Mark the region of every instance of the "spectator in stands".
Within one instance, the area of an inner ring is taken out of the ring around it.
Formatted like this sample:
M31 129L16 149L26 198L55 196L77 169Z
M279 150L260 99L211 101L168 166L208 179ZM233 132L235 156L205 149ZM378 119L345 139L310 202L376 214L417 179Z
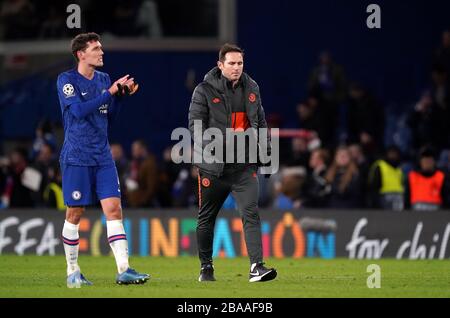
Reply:
M347 94L347 79L343 67L335 62L334 62L330 53L325 51L319 55L319 65L314 68L309 76L308 85L308 95L314 97L310 102L318 103L317 112L321 122L321 127L317 131L324 145L327 147L335 146L336 140L336 132L338 124L338 118L339 110L346 98Z
M31 161L35 160L37 155L40 153L42 146L46 144L52 148L53 152L56 150L56 139L53 132L53 128L51 122L45 119L40 121L36 130L36 135L32 145L32 150L30 155Z
M384 116L382 108L378 104L374 96L370 93L358 83L351 83L349 93L348 118L347 120L349 143L360 143L365 154L369 160L373 160L376 156L378 151L382 148L383 143L384 121Z
M59 167L57 166L55 171L55 175L50 179L43 192L44 206L57 209L61 211L65 211L66 207L64 203L62 188L62 177L61 172Z
M4 29L3 40L15 40L30 39L34 37L37 31L37 21L35 17L35 9L32 3L28 0L6 0L1 2L0 13L0 23Z
M299 125L301 129L313 132L317 134L323 144L327 146L332 146L334 141L334 136L336 132L335 127L334 119L331 114L326 108L327 106L322 103L315 97L311 96L304 102L298 104L297 108L297 112L299 121Z
M4 140L3 133L3 129L1 121L0 123L0 156L3 156L4 152L3 151L3 138ZM0 116L2 116L2 104L0 101Z
M369 201L367 191L368 177L369 173L370 163L367 159L360 144L356 143L351 143L348 147L349 152L352 159L356 164L358 168L362 187L361 192L362 190L361 197L362 195L364 206Z
M55 156L53 147L49 143L44 143L40 148L39 154L37 156L35 162L31 166L37 170L40 174L42 178L41 181L40 186L38 191L32 193L32 197L34 202L36 206L44 206L44 192L48 184L54 180L58 169L58 164L56 156Z
M323 145L327 147L335 147L336 143L337 135L338 113L338 109L341 105L336 105L323 102L323 100L319 98L314 96L310 96L307 101L309 105L315 109L318 117L320 121L316 129L318 135L321 140Z
M368 172L369 174L369 163L362 149L361 145L357 143L353 143L348 146L348 149L350 153L351 158L357 165L360 172L361 178L364 180L362 181L367 180Z
M328 196L331 190L330 184L326 181L325 177L327 170L327 166L329 161L330 153L325 149L315 149L311 154L309 162L309 166L310 170L308 173L307 179L303 191L305 195L304 207L318 208L325 207L328 205Z
M9 160L5 157L0 157L0 208L6 208L8 203L9 205L8 199L5 194L5 190L7 181L7 173L9 162Z
M442 45L436 50L434 55L433 58L433 65L438 65L442 66L446 69L447 73L450 73L450 30L447 30L443 32L442 37Z
M297 112L299 121L299 125L301 129L319 132L321 125L321 119L318 112L318 103L315 98L311 98L311 99L304 102L299 103L297 106Z
M144 140L136 140L132 145L132 159L130 165L130 174L126 181L128 203L130 207L144 207L157 206L156 198L158 178L158 170L155 156L149 152L148 148Z
M433 68L432 75L432 85L431 92L433 100L435 104L436 120L438 135L435 137L439 138L434 142L436 143L438 149L450 147L450 125L448 124L450 120L450 85L448 79L448 73L446 69L442 66L437 66Z
M400 166L402 157L399 148L395 146L391 146L387 148L384 159L377 160L371 167L368 181L369 193L369 207L384 209L401 211L404 207L404 184L405 180L403 172Z
M116 167L119 179L122 198L122 206L128 206L127 197L126 187L125 183L126 175L128 172L128 168L129 164L124 152L122 145L115 142L110 144L110 149L112 157Z
M308 85L308 92L312 95L316 96L324 102L333 105L340 105L344 100L347 93L347 82L344 70L342 66L334 62L330 53L326 51L319 54L319 65L314 68L309 76Z
M329 203L329 207L338 209L345 208L361 208L361 187L362 187L359 170L355 162L351 158L349 150L346 146L339 146L336 151L334 160L324 177L331 186L331 190Z
M276 177L279 173L278 171L275 175L274 173L271 178L265 178L265 176L261 174L257 175L258 179L258 183L259 189L258 187L259 195L258 206L264 208L271 206L272 204L274 192L274 185L276 182Z
M291 209L298 208L302 207L303 203L303 199L302 192L303 185L306 179L306 168L300 166L296 167L283 168L281 172L281 181L276 188L277 194L274 201L274 208L279 209Z
M113 11L112 16L114 23L110 24L110 29L113 34L117 36L139 36L139 29L137 25L138 11L140 4L138 0L115 0L111 2Z
M167 182L170 189L171 189L173 185L179 177L179 174L182 169L188 168L191 164L182 162L180 163L175 163L172 159L172 146L164 148L163 156L163 160L162 164L161 169L166 176ZM176 159L181 161L183 155L181 152ZM191 158L191 151L187 155L188 158Z
M39 33L39 37L45 39L59 39L67 36L67 30L65 13L60 6L51 5L51 6L47 8L47 14L43 22L40 27Z
M450 101L449 83L448 72L444 66L440 65L437 65L433 67L431 74L432 84L432 88L431 88L434 101L441 109L448 109Z
M152 0L144 0L141 4L138 11L137 20L137 27L140 34L146 37L153 38L158 38L162 37L163 32L158 12L158 7L156 1Z
M27 157L27 153L26 149L22 148L16 148L10 153L9 158L9 163L7 171L6 179L6 183L2 197L3 204L7 207L15 208L16 207L33 207L34 203L32 199L32 194L31 190L23 185L22 181L22 177L23 173L28 166Z
M450 173L450 149L446 149L442 151L439 157L439 159L437 164L439 169L440 169L446 173Z
M408 114L406 122L411 132L412 145L411 154L417 153L422 146L428 144L436 147L438 146L435 142L439 140L439 128L437 107L434 103L430 91L425 91L410 114Z
M282 163L288 166L301 166L305 168L308 166L309 157L310 155L308 147L308 140L306 136L296 137L292 138L291 143L291 153L290 158L282 159Z
M450 149L446 149L441 152L437 165L440 170L444 172L446 176L450 178ZM447 205L450 205L450 191L447 191L443 202L447 202Z
M158 195L158 200L161 206L166 207L172 206L173 197L171 193L173 189L174 184L179 177L182 170L189 171L190 164L186 163L182 163L176 164L172 159L172 147L171 146L164 148L163 155L163 159L159 173ZM182 154L178 154L180 155L179 159L182 160ZM191 156L190 151L188 156Z
M447 197L450 190L448 176L436 167L435 154L435 149L426 146L421 150L419 158L419 165L418 169L411 171L408 176L408 180L406 184L406 200L408 204L407 206L414 210L420 210L433 211L448 207Z
M173 207L194 207L198 205L198 189L199 185L198 174L198 169L193 166L184 166L180 171L178 177L175 182L172 189L173 203Z
M450 119L449 88L447 84L447 72L440 66L435 66L432 72L433 85L431 89L423 93L420 100L415 106L413 111L407 116L407 124L410 128L412 140L412 145L411 154L417 153L422 146L426 145L430 145L438 149L450 147L450 129L448 123Z

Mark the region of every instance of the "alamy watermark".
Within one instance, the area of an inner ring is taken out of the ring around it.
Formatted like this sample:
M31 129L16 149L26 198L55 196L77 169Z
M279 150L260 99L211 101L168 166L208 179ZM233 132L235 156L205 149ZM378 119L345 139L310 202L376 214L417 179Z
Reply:
M67 17L66 22L66 24L69 29L73 29L76 28L80 29L81 27L81 9L79 5L75 4L69 4L66 9L66 12L71 14Z
M369 264L366 269L367 273L371 273L368 277L366 283L368 288L372 289L375 288L381 288L381 268L379 265L375 264Z
M193 127L193 137L191 131L186 128L181 127L174 129L171 135L171 140L180 141L172 147L171 158L174 163L212 164L237 163L254 163L260 165L260 173L265 174L273 174L277 172L279 168L279 128L274 128L270 129L266 128L250 128L244 131L237 131L231 128L226 129L225 134L218 128L204 128L201 120L195 120ZM192 148L191 140L195 143Z
M369 4L366 9L366 13L370 13L366 20L366 24L369 29L375 29L373 28L380 29L381 27L381 9L379 5L377 4Z

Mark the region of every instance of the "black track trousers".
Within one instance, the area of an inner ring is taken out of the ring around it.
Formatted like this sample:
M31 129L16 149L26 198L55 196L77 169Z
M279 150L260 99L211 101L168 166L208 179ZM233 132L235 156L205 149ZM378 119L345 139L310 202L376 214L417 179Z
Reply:
M258 189L257 167L248 166L242 170L225 173L221 177L217 177L204 173L200 171L198 179L199 195L199 210L197 228L197 240L199 252L199 257L202 264L212 262L214 228L217 215L228 195L231 191L235 199L242 220L247 250L251 263L262 262L261 223L257 208L258 196Z

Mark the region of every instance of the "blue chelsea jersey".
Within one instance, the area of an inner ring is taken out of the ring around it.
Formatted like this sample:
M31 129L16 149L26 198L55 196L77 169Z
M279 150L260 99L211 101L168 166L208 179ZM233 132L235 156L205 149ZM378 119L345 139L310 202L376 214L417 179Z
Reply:
M60 74L57 81L57 87L63 122L65 135L60 157L60 162L66 164L80 166L101 166L113 164L107 133L109 116L111 112L115 111L114 97L109 99L109 103L101 105L95 110L83 118L77 118L70 110L71 105L86 102L101 95L112 85L108 74L102 72L96 71L92 80L87 79L78 72L76 68Z

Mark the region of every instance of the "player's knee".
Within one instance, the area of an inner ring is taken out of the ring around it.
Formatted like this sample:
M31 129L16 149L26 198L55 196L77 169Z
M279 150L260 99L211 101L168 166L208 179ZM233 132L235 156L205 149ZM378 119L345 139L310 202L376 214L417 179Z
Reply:
M81 217L84 211L84 207L68 207L66 213L66 220L71 223L74 224L79 224Z
M242 212L242 214L243 218L252 221L259 221L259 214L256 208L252 207L248 207L250 208L244 208Z
M107 217L107 219L122 219L122 210L121 206L120 201L118 202L111 202L108 204L104 206L104 212Z
M238 207L242 212L243 214L251 216L255 216L258 215L258 211L257 203L255 202L251 202L249 203Z
M206 221L202 222L198 222L196 230L199 231L209 230L214 227L212 227L210 222L205 222Z

